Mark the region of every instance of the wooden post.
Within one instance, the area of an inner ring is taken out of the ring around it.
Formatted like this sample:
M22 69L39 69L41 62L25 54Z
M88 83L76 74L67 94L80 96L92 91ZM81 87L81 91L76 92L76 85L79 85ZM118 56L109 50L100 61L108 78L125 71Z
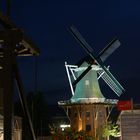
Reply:
M1 58L2 66L2 75L3 96L4 120L4 140L12 140L13 126L13 109L14 103L13 103L14 83L14 75L13 68L16 57L14 50L16 45L21 39L21 34L18 30L14 29L12 29L10 30L1 31L0 34L0 40L3 40L3 57Z
M12 124L13 120L13 84L14 82L13 77L12 66L12 62L14 58L14 57L12 53L12 48L8 43L6 47L5 45L4 52L4 59L3 76L3 93L4 109L4 140L12 140L12 135L13 131L12 133L13 128Z

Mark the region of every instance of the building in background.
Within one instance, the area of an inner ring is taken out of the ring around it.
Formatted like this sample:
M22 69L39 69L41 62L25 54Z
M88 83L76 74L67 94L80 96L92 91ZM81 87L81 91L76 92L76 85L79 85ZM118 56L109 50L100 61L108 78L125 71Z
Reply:
M121 140L139 140L140 138L140 106L135 104L132 106L135 106L131 109L127 109L123 108L123 110L122 110L119 118L120 122L121 138Z
M22 118L17 116L14 116L13 125L12 140L22 140ZM0 140L4 140L4 135L3 137L4 132L3 125L3 119L4 119L2 115L0 115Z

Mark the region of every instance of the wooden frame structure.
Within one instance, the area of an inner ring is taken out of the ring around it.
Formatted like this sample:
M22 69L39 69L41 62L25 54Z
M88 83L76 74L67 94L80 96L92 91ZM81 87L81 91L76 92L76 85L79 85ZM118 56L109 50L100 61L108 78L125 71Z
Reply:
M32 41L25 36L22 31L15 24L11 22L7 16L4 16L1 12L0 14L0 25L1 23L3 29L0 33L0 88L2 92L3 96L3 105L4 113L3 111L4 119L4 140L12 140L12 133L13 113L13 94L14 82L15 82L19 92L18 91L19 95L20 101L28 123L32 137L33 140L36 140L31 120L28 109L23 87L22 81L20 77L16 59L17 56L38 56L39 54L39 49L34 45Z

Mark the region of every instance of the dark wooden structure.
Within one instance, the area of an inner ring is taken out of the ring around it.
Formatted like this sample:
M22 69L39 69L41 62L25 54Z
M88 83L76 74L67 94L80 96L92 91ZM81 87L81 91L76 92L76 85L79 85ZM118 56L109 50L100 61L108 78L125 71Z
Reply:
M30 39L29 39L23 34L22 30L18 28L15 24L11 22L7 16L4 16L1 12L0 14L0 23L1 27L0 34L0 91L1 97L3 97L4 98L0 100L4 103L1 103L1 112L3 109L4 121L4 140L12 140L12 133L13 113L13 92L14 84L16 84L17 89L18 87L20 101L24 112L27 119L30 130L32 135L32 140L36 140L31 120L27 106L26 100L23 88L22 81L21 81L19 73L17 64L16 59L17 56L37 56L39 55L39 51L35 46Z

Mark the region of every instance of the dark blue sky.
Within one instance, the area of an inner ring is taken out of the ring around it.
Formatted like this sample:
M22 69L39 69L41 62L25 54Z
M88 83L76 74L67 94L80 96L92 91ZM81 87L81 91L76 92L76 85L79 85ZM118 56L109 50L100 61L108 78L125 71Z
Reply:
M66 99L68 93L67 89L69 85L64 65L65 60L70 64L74 64L86 55L84 51L80 47L68 31L68 29L71 25L75 25L91 46L96 54L111 41L114 37L118 37L122 44L118 50L109 57L105 63L106 65L110 65L110 70L122 84L126 90L126 94L130 94L130 96L137 96L139 93L138 87L140 82L140 62L139 64L140 58L140 0L104 0L58 0L13 0L11 8L11 19L15 22L17 26L24 30L24 32L35 42L39 49L40 49L41 53L37 60L38 61L37 74L37 89L45 93L49 101L54 98L53 102L56 102L57 100ZM19 63L21 67L21 72L26 92L34 90L35 82L35 59L27 57L28 58L19 58Z

